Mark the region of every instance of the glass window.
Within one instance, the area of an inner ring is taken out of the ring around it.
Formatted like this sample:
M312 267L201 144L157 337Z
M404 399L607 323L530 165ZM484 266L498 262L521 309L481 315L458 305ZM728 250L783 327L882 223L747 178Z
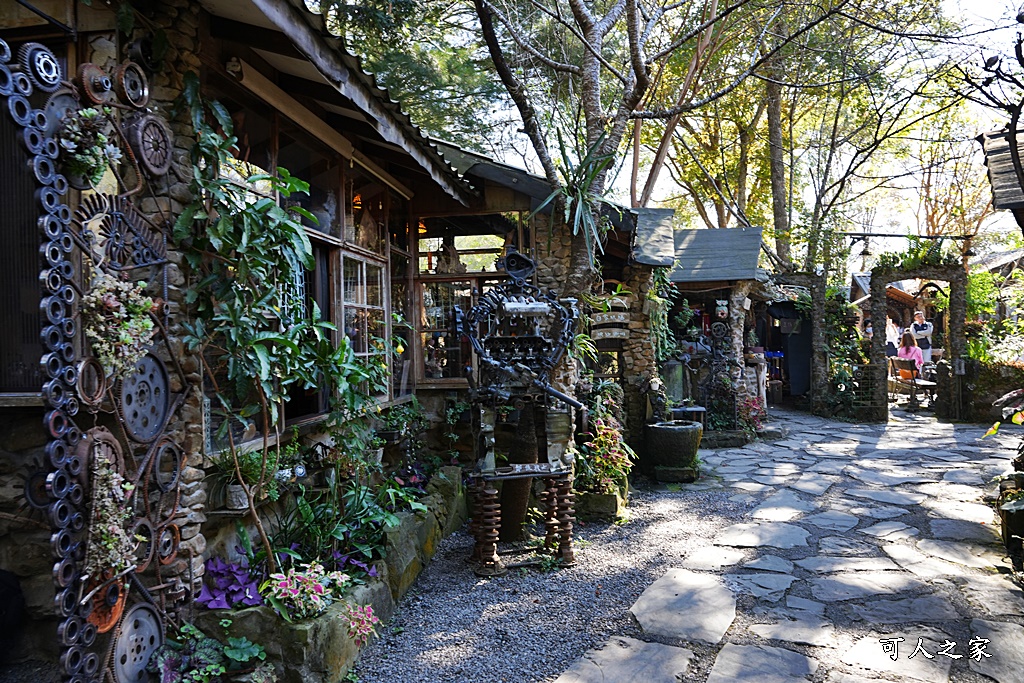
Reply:
M417 226L418 272L422 274L455 274L493 272L497 270L495 261L502 256L506 246L515 245L522 253L527 253L528 242L522 234L521 220L518 212L436 218L425 218L419 221Z
M473 283L468 281L456 282L427 282L420 284L423 305L420 323L420 338L423 357L424 378L432 379L459 378L464 376L464 362L470 358L468 343L452 334L454 306L458 306L466 312L472 304Z
M344 238L346 242L378 254L385 254L386 242L386 219L388 207L388 189L381 181L363 172L359 166L345 170L345 190L346 206Z
M384 288L384 267L382 263L371 261L361 257L346 253L342 257L342 307L342 330L348 339L356 356L368 362L385 362L389 327Z
M388 213L388 232L392 247L406 251L410 250L410 215L409 202L397 193L389 189L389 195L390 201Z
M282 117L277 166L285 167L293 176L309 183L309 193L296 193L281 201L284 206L298 206L308 211L316 217L316 222L303 218L303 224L308 228L338 237L342 235L342 223L339 208L339 188L341 181L340 160L336 155L317 151L319 146L303 131Z

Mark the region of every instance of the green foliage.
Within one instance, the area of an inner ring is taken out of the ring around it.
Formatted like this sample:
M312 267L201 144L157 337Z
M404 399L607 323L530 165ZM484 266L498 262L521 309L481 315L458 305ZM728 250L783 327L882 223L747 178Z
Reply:
M574 335L569 348L569 354L578 361L585 365L589 361L595 363L599 362L599 351L594 341L590 335L586 333L581 332Z
M592 266L596 265L596 252L603 252L603 241L607 226L599 216L601 198L592 191L595 183L614 160L614 155L601 153L606 138L603 134L589 150L578 164L573 163L560 130L557 134L561 156L561 163L558 168L562 176L562 186L552 192L527 218L528 221L554 201L562 208L564 224L571 228L573 235L583 234Z
M925 239L912 236L908 236L908 248L902 252L887 252L880 255L875 263L877 268L900 271L909 271L920 267L937 266L960 266L962 262L962 256L953 249L945 248L943 239Z
M406 510L426 510L418 500L421 492L410 487L405 487L390 479L375 487L357 477L341 481L333 469L326 472L327 487L314 493L301 489L293 505L276 516L273 542L274 548L291 548L294 556L305 558L357 557L365 564L384 557L386 544L385 532L400 523L396 513Z
M146 667L146 671L159 674L159 683L218 683L226 675L231 675L246 669L255 669L259 676L256 680L266 683L274 683L277 679L273 667L265 662L266 653L264 648L245 637L236 638L229 635L229 628L233 624L229 618L219 622L224 631L224 644L208 636L193 624L184 623L175 638L169 638L154 651Z
M829 379L825 401L834 416L852 416L854 402L860 387L854 376L855 367L866 363L859 332L846 321L855 314L855 309L837 289L830 287L826 292L825 322L824 327Z
M966 281L965 294L968 320L977 320L983 316L994 314L996 310L996 306L1001 293L999 287L1002 278L997 274L982 270L969 273ZM935 308L940 311L948 310L949 302L948 293L939 291L936 296Z
M617 382L603 381L596 384L586 398L587 405L590 412L590 432L581 436L578 445L574 486L578 490L611 493L623 486L636 458L635 454L622 437L622 415L624 394Z
M243 483L255 489L254 494L257 499L262 498L264 494L272 500L277 500L280 494L278 483L274 477L278 470L278 460L279 454L276 450L270 449L265 460L261 450L253 449L240 449L235 453L223 453L212 461L224 483ZM239 472L242 477L239 481Z
M669 360L679 352L679 346L676 337L669 323L669 314L675 300L678 296L678 291L669 280L670 268L653 268L652 285L648 293L648 298L652 303L650 317L651 333L654 343L656 359L660 362Z
M314 265L312 248L301 221L316 219L303 208L282 206L294 193L308 193L308 184L279 167L276 175L259 174L239 180L239 165L230 155L236 144L230 114L219 102L202 99L198 76L188 72L177 108L187 113L197 139L191 150L193 175L189 190L195 199L185 207L174 225L173 237L195 276L185 301L193 306L194 318L183 324L185 346L203 357L206 374L214 393L213 410L224 418L217 437L228 437L230 457L236 461L240 455L231 426L233 421L246 430L262 427L261 474L247 493L253 508L253 492L268 483L271 429L280 434L281 407L293 389L329 389L333 425L362 412L371 401L377 376L357 360L344 334L335 342L336 327L324 318L315 302L307 302L296 285ZM272 568L275 563L267 535L258 516L255 522Z

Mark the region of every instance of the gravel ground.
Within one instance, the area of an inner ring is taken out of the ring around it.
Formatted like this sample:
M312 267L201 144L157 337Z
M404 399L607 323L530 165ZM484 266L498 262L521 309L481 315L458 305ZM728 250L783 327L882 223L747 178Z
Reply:
M434 560L399 605L394 620L382 629L381 638L364 650L356 669L361 683L454 683L551 683L586 651L617 635L685 647L695 653L684 681L705 682L720 648L643 635L628 610L645 589L694 550L709 545L721 529L734 523L751 521L749 512L777 487L748 495L711 477L712 489L676 491L643 485L631 494L628 523L621 525L589 524L577 528L577 566L549 573L519 568L491 581L474 576L466 563L473 542L463 530L443 541ZM1004 434L979 444L983 426L938 424L930 416L898 415L887 425L850 425L798 415L781 415L781 424L789 423L790 441L775 445L758 443L742 449L768 466L776 454L793 456L794 441L843 444L851 458L871 456L875 449L883 446L958 451L966 457L963 462L931 463L938 476L947 470L970 468L986 480L1006 468L1020 434ZM919 590L907 595L883 595L858 601L829 603L824 619L835 626L836 648L809 647L790 643L771 643L815 658L821 663L813 683L866 679L829 677L828 670L850 670L840 659L858 639L898 630L914 637L925 626L865 624L852 607L891 597L915 597ZM965 599L966 581L990 572L963 567L958 575L932 581L930 590L951 600L961 618L935 624L964 647L971 636L970 618L991 618ZM782 605L737 592L736 616L726 641L746 645L769 645L748 630L751 624L777 622L786 615ZM864 485L843 473L828 477L836 485L818 499L822 509L843 509L865 501L845 499L843 487ZM946 507L942 489L902 487L929 492L933 498L909 509L902 522L927 531L933 502ZM768 553L793 560L808 556L809 549L745 548L744 560L715 574L736 573L739 564ZM954 663L949 683L991 683L991 679L969 669L966 659ZM821 537L870 538L806 526L811 556ZM812 599L807 582L800 580L788 594ZM742 453L728 449L708 458L727 462ZM1023 624L1024 616L999 616L1000 621ZM798 567L794 573L805 580L811 575Z
M385 627L381 639L364 650L357 667L360 683L435 683L442 681L497 683L552 681L583 653L613 635L640 636L640 630L627 610L645 589L673 565L751 508L728 500L736 490L719 490L681 493L641 489L631 491L628 524L587 524L576 526L577 566L548 573L532 569L516 569L497 579L476 578L466 563L473 541L463 530L443 541L433 561L399 605L395 618Z

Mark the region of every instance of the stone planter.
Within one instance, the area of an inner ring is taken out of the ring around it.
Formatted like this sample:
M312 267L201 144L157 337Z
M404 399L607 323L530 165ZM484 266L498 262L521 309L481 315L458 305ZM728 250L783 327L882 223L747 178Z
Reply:
M641 468L648 476L652 476L659 481L678 482L695 480L699 475L697 453L703 433L702 425L698 422L675 420L646 425L644 455L641 459Z
M219 621L225 618L232 619L231 637L245 637L265 647L269 661L274 663L281 683L323 683L343 680L354 664L359 652L357 644L348 634L348 621L345 616L346 601L338 601L316 618L289 623L267 606L253 607L237 610L213 610L200 612L196 619L200 629L209 634L220 634ZM394 614L394 603L387 585L379 580L355 588L347 600L348 604L371 605L376 616L384 623Z
M628 488L625 486L611 493L599 493L587 491L576 491L576 517L582 521L613 522L624 517L627 503Z
M289 624L267 606L233 610L197 610L195 621L203 631L211 635L221 634L220 619L232 619L231 636L245 636L264 647L279 676L280 683L334 683L344 680L358 657L359 649L348 633L348 619L344 616L345 602L338 602L318 617ZM432 558L441 539L456 531L467 520L468 510L460 467L449 466L440 469L426 486L426 495L419 500L428 508L426 512L399 512L399 523L387 532L385 558L375 563L377 578L355 588L345 599L349 604L373 606L374 614L382 621L377 631L382 634L394 612L395 604L408 590L424 567Z

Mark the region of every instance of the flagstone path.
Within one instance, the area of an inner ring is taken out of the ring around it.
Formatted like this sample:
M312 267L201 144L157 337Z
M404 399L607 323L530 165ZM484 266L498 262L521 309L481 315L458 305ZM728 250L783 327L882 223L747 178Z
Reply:
M788 435L785 440L701 453L705 475L699 483L678 487L681 502L689 490L734 489L734 502L749 504L749 513L682 557L640 595L630 610L641 628L642 638L616 636L580 657L555 683L581 683L703 681L710 683L869 683L1024 682L1024 591L1011 579L991 501L995 488L991 477L1008 470L1017 435L979 442L984 427L943 424L924 416L906 416L881 426L845 424L787 412L778 419Z

